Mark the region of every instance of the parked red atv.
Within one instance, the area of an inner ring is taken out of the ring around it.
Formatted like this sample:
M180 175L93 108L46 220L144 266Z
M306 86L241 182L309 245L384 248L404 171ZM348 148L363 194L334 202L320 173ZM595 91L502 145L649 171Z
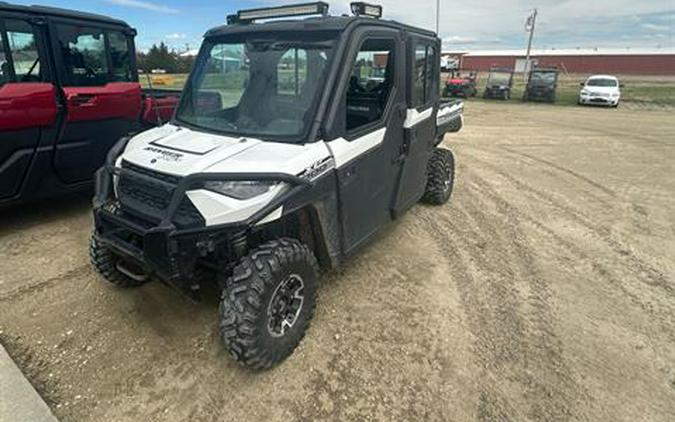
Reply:
M458 73L456 76L454 70L447 79L443 94L444 97L462 97L466 98L475 96L477 93L477 72L470 72L468 75L462 76Z
M93 174L104 162L107 152L119 138L170 118L179 99L180 92L163 90L154 92L141 89L136 68L134 42L135 30L122 21L98 15L45 7L11 5L0 1L0 206L27 200L57 195L91 186Z

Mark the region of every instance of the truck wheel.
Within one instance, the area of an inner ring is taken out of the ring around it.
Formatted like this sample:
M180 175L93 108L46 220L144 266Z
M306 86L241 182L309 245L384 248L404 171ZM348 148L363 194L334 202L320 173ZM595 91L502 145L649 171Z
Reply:
M99 243L95 234L91 236L89 249L90 261L94 268L105 280L117 286L126 288L137 287L147 282L147 276L132 277L119 270L120 259L106 247Z
M454 157L451 151L437 147L434 151L428 164L427 173L427 184L421 201L433 205L442 205L448 201L452 192L454 180Z
M265 243L241 259L226 282L222 292L219 313L220 335L225 347L236 360L245 366L257 369L269 368L282 361L291 354L303 338L312 318L315 305L318 276L318 267L316 259L308 247L296 240L286 238Z

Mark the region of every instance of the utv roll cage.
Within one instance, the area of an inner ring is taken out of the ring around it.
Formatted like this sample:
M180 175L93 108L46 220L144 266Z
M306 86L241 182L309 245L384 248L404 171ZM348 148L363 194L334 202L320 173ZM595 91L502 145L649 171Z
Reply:
M311 3L295 4L285 6L240 10L235 14L226 16L228 25L237 24L248 24L253 23L257 20L318 15L325 17L329 15L329 5L324 2L315 2ZM378 5L374 5L361 2L351 2L350 9L355 16L367 16L379 19L382 15L382 7Z

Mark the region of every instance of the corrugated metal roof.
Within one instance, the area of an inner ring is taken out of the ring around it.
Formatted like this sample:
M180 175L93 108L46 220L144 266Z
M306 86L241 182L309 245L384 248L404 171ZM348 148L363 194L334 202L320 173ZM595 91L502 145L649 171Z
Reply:
M675 48L578 48L569 48L565 49L533 49L530 56L586 56L609 55L675 55ZM477 57L484 56L497 57L495 56L522 57L526 55L526 49L514 49L512 50L498 50L466 51L444 51L443 54L449 54L471 56Z

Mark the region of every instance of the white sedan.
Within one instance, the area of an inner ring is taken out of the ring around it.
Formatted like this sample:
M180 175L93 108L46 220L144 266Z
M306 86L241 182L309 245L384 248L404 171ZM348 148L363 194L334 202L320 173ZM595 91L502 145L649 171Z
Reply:
M621 85L615 76L607 75L592 75L585 82L581 83L581 89L579 96L578 103L582 105L590 104L617 107L620 100L620 89Z

